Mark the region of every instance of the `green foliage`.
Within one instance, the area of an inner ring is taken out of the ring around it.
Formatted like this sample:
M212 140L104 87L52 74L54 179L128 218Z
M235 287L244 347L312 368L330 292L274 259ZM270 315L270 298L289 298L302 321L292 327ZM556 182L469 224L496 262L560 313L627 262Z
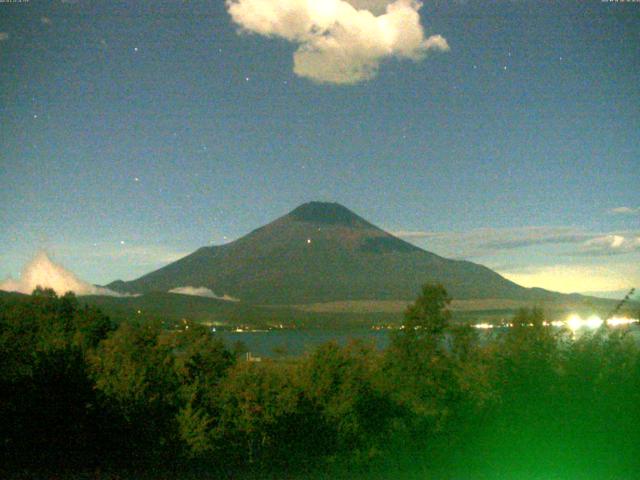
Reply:
M530 392L536 396L545 395L552 395L553 392L544 390L549 386L555 385L554 379L558 376L560 346L567 332L554 330L544 325L544 313L539 309L521 309L512 320L512 327L506 330L502 337L498 339L498 348L496 352L497 369L502 390L518 394L524 392Z
M630 331L603 328L594 333L576 335L547 325L541 309L521 310L512 320L512 327L485 337L469 326L454 324L447 308L451 299L440 285L427 285L405 315L404 329L394 334L388 347L382 351L360 341L343 346L328 342L303 357L251 362L231 351L207 329L184 320L167 329L166 324L140 319L122 322L117 329L100 310L80 306L72 293L59 297L51 290L37 289L31 297L0 297L0 463L13 471L44 469L48 471L134 468L165 472L190 469L218 477L310 477L309 470L336 470L350 478L370 469L383 479L414 472L417 479L444 471L447 478L490 478L553 474L579 478L595 472L596 478L633 478L640 466L637 453L640 442L640 347Z
M79 307L74 295L70 292L59 298L52 290L37 288L31 297L10 299L0 303L0 358L2 365L0 372L0 423L3 427L0 433L0 460L50 465L75 465L91 460L91 452L87 444L95 435L95 397L86 362L87 349L104 338L112 327L108 319L93 309ZM65 451L65 455L57 455L58 451Z
M92 369L94 373L97 390L121 406L126 417L131 412L173 403L178 380L176 372L171 367L171 352L172 348L170 334L163 332L161 323L123 323L109 338L102 342L91 361Z
M451 303L451 299L442 285L438 284L427 284L423 286L421 293L414 303L408 307L405 313L405 322L403 323L405 335L414 335L420 338L431 339L435 339L444 332L449 325L451 318L451 314L447 307Z
M128 322L122 324L111 336L102 342L90 360L96 389L101 395L101 400L119 422L121 432L126 432L127 441L125 451L119 448L118 455L128 457L133 454L138 458L147 458L155 462L163 461L171 453L182 450L187 457L197 457L212 449L207 433L203 429L213 424L212 417L216 413L218 384L232 362L232 357L220 341L211 336L206 328L185 322L179 330L166 331L159 322ZM184 448L180 447L181 441L187 442Z
M394 335L385 356L385 375L386 389L395 401L405 409L405 421L414 434L434 431L438 429L448 414L447 400L451 393L451 387L455 384L454 363L446 341L451 315L447 307L451 301L442 285L427 284L423 287L422 292L415 302L406 309L403 328Z
M177 419L180 437L185 445L185 453L188 458L197 458L212 453L213 449L213 443L211 437L211 428L214 420L201 408L195 408L192 403L188 403L187 406L180 409L177 415Z
M238 464L246 463L262 462L277 450L277 442L282 440L275 435L279 430L279 422L286 422L287 417L294 415L297 407L298 396L292 381L294 367L288 367L268 362L258 364L250 362L240 362L230 369L220 389L219 404L219 421L215 433L225 444L233 446L231 450L226 452L227 456Z
M315 411L319 412L323 423L325 436L330 435L329 441L322 446L327 454L352 448L367 451L375 448L377 442L381 440L393 411L392 405L381 389L380 376L381 355L371 345L358 342L353 342L346 347L340 347L334 343L328 343L319 347L301 363L299 384L304 397Z

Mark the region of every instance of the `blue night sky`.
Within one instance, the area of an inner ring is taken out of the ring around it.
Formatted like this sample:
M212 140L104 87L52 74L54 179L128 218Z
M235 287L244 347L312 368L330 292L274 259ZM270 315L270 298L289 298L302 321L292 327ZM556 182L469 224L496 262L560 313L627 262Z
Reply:
M0 4L0 279L19 276L22 267L41 249L82 278L95 283L135 278L204 245L226 243L310 200L337 201L381 227L435 253L485 264L521 284L563 291L615 291L640 285L640 4L585 0L565 2L525 1L425 1L421 8L409 0L331 0L311 2L304 0L214 0L138 2L34 1Z

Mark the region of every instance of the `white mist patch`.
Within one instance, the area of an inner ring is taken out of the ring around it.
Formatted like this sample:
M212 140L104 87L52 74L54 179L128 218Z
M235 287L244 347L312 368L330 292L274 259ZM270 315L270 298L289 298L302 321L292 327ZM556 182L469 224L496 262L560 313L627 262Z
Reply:
M211 298L226 301L235 302L239 302L239 299L225 294L221 296L216 295L213 291L205 287L199 287L186 286L182 287L177 287L168 291L169 293L173 293L185 295L197 296Z
M0 290L31 294L36 287L50 288L54 290L58 295L62 295L69 291L73 291L77 296L86 295L96 295L121 296L123 295L106 288L96 286L82 280L72 272L57 264L50 260L45 252L39 252L25 267L17 280L10 278L0 284Z

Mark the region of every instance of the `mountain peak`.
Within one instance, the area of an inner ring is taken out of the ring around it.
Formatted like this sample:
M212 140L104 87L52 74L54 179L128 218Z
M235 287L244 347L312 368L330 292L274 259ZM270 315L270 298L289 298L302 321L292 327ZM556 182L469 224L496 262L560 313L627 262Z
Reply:
M350 210L339 203L315 201L312 201L301 205L289 213L287 216L295 221L348 226L355 226L370 225L365 220Z
M312 201L301 205L282 217L222 247L201 249L173 263L122 286L119 290L134 293L165 291L183 287L202 288L226 293L249 303L286 305L355 300L406 300L415 298L422 284L429 282L441 282L455 299L532 299L530 292L485 267L468 262L449 260L421 249L387 233L338 203Z

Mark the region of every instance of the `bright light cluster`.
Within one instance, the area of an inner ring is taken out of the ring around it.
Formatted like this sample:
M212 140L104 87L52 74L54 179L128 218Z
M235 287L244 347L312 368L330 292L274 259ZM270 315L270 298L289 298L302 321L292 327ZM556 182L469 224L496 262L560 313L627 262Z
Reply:
M634 319L623 317L613 317L607 320L607 325L612 326L620 326L627 325L635 323L638 323L638 319Z
M564 321L560 321L556 320L558 321L546 322L544 322L545 327L546 326L563 327L565 326L565 322Z
M479 329L490 329L494 328L494 326L493 324L485 323L477 323L479 324L474 324L473 327Z
M579 315L573 314L566 320L566 325L574 332L583 328L594 330L602 326L603 320L599 316L595 315L590 316L586 319L582 319Z
M577 314L572 314L564 321L559 320L551 322L544 322L543 326L567 327L574 332L582 329L595 330L599 328L604 324L604 320L600 317L596 315L592 315L585 319L584 319ZM623 317L613 317L606 320L606 325L612 327L624 326L639 322L638 319ZM473 325L474 328L483 330L495 328L496 325L488 323L478 323ZM512 327L513 325L509 323L503 326Z
M567 319L565 323L574 332L583 328L593 330L600 328L604 322L602 318L596 315L592 315L586 319L581 318L578 314L572 314ZM638 320L624 317L613 317L606 320L606 325L613 327L627 325L638 322Z

